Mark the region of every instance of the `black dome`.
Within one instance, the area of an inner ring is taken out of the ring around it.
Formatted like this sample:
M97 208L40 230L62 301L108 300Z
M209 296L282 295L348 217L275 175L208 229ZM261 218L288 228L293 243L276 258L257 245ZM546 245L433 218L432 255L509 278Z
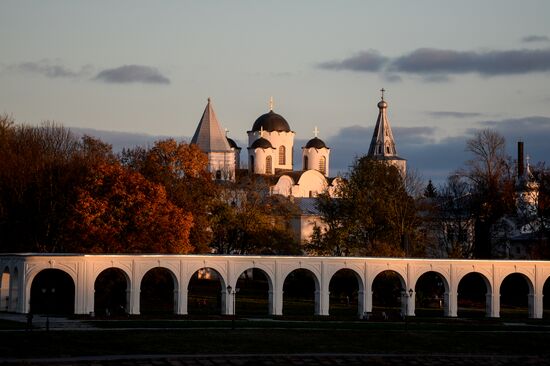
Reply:
M314 138L308 141L305 147L306 148L317 148L315 149L327 148L326 144L320 139L316 137L314 137Z
M265 149L269 148L273 148L273 147L270 142L266 139L262 137L261 138L253 142L253 143L250 148L252 149L259 148Z
M240 148L233 139L229 138L226 138L231 148L237 149L241 149Z
M281 116L277 114L272 111L262 115L255 121L251 131L259 131L262 129L268 132L278 131L291 132L290 127L287 121Z

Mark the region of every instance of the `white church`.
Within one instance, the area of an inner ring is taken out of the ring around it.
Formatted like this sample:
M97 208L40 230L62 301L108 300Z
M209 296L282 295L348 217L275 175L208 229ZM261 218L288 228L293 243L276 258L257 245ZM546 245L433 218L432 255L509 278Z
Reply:
M266 176L273 183L270 187L270 193L292 198L300 208L302 215L294 219L292 225L297 237L301 242L309 239L315 225L319 224L320 220L315 208L314 199L319 193L327 192L334 197L337 193L337 188L342 178L338 177L329 178L330 155L331 149L317 136L318 132L315 127L315 136L301 148L301 167L296 169L293 162L295 133L285 118L273 111L273 100L271 99L268 112L258 117L247 132L248 138L247 156L248 164L245 174ZM239 175L241 148L231 139L227 137L225 132L217 118L210 97L191 141L208 155L208 168L215 180L222 181L235 181ZM384 89L382 89L381 101L377 104L379 110L369 150L367 155L376 160L381 160L396 166L404 175L406 171L406 160L398 156L395 142L387 114L388 104L384 99Z

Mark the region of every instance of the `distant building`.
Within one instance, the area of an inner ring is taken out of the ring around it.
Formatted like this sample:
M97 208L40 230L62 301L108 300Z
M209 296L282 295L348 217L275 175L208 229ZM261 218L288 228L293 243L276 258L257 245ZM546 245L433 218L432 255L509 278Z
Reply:
M247 171L248 175L262 176L269 185L269 193L292 198L300 209L301 215L293 219L291 224L297 238L302 242L309 240L315 226L323 226L321 219L315 208L315 197L325 191L333 197L337 196L337 188L342 181L340 177L329 178L331 149L318 136L318 128L314 129L314 136L301 149L301 169L294 170L294 132L285 118L273 110L273 102L271 98L268 112L258 117L254 122L251 129L247 131L248 139L247 155L248 163ZM208 168L216 181L237 181L242 174L240 170L240 156L241 148L231 139L226 136L217 118L210 99L210 97L191 142L197 146L208 155ZM395 166L405 175L406 171L406 160L398 156L395 143L387 114L388 105L384 98L384 91L382 88L382 97L378 105L379 111L368 155L371 159L383 161Z

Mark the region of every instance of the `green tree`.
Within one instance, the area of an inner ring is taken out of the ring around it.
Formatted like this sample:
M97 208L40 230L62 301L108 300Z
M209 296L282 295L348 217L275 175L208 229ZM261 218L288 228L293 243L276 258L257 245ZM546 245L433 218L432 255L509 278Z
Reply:
M319 252L346 255L392 256L417 255L422 254L424 249L416 199L408 192L419 191L416 182L403 177L397 168L385 162L373 160L367 157L363 157L356 160L346 180L344 180L336 198L331 198L326 195L319 195L318 207L326 227L319 230L310 246L317 247Z
M213 208L210 222L212 234L211 248L217 253L224 254L300 254L299 244L293 237L290 225L290 220L292 216L297 214L297 207L286 197L270 194L267 183L260 177L254 176L242 178L238 184L228 183L222 187L219 198Z

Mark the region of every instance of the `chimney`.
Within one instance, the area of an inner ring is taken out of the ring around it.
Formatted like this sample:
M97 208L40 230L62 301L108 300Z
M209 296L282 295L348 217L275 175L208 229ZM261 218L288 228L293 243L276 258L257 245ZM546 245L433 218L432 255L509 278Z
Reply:
M517 167L518 179L523 179L524 175L524 146L522 141L518 141L518 148Z

